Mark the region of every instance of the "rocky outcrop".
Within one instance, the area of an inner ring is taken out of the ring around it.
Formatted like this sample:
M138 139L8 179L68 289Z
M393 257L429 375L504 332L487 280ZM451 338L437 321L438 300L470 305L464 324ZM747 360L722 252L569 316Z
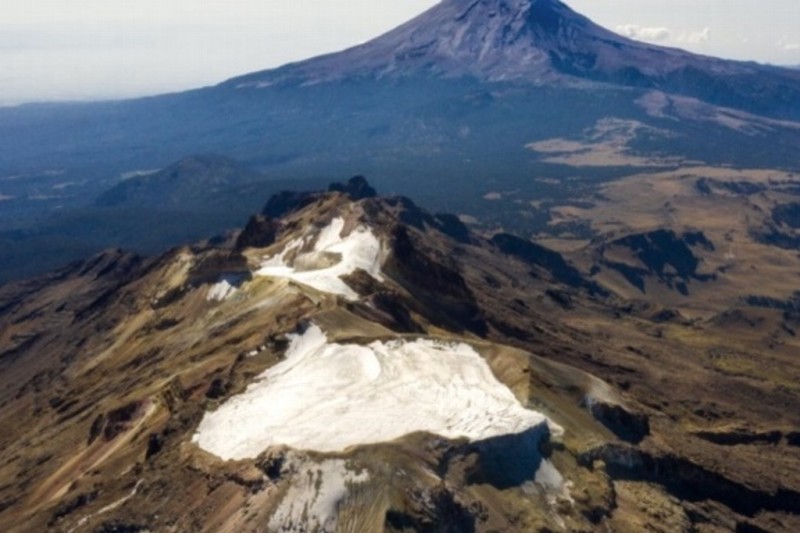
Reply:
M671 288L685 295L689 295L688 282L694 280L703 282L715 279L715 274L705 274L700 272L701 260L695 253L695 249L714 251L715 245L700 231L679 234L671 230L661 229L650 232L630 235L613 241L604 246L602 250L604 265L618 272L630 283L642 292L646 292L646 277L654 276ZM623 249L633 254L638 260L639 265L632 265L607 258L613 254L614 249Z
M721 431L700 431L693 434L697 437L719 445L727 446L750 445L774 445L780 443L784 436L781 431L776 431L756 432L744 429L739 430Z
M236 250L243 250L250 247L259 248L271 246L275 242L280 226L277 222L268 216L264 215L254 215L249 219L245 228L239 235L234 246Z
M92 424L90 429L88 442L90 444L101 436L107 441L111 441L119 435L132 427L132 424L144 414L146 406L145 402L133 402L109 412L97 416Z
M319 193L309 192L282 191L270 197L261 214L274 219L283 217L287 214L307 206L311 204L319 198Z
M468 287L463 277L456 269L436 260L419 250L411 237L409 229L402 225L397 225L392 232L391 240L392 254L383 268L412 295L414 310L436 323L452 328L458 331L468 330L484 336L487 331L487 326L474 296Z
M433 215L420 208L411 199L401 196L385 199L386 204L393 208L397 209L397 215L401 222L420 231L431 229L438 231L460 243L466 244L471 242L472 237L468 228L457 216L450 214L439 214Z
M739 196L748 196L758 194L767 190L767 186L762 184L743 181L726 181L703 177L697 180L695 184L696 189L703 195L708 195L713 194L715 189Z
M693 502L708 500L716 501L746 516L752 517L763 511L794 513L800 512L800 493L786 489L780 489L772 493L753 489L697 464L686 458L672 455L655 455L634 447L624 445L606 444L579 455L580 462L588 467L596 465L595 461L602 461L605 469L613 479L643 481L655 483L663 486L672 494L682 500Z
M340 192L347 195L351 200L356 201L368 198L373 198L377 196L376 190L370 186L366 179L362 176L356 176L344 183L333 183L329 185L328 190L330 192Z
M588 280L574 267L568 263L559 253L527 240L508 234L501 233L493 236L491 241L501 252L519 259L529 264L542 268L547 272L557 281L571 287L583 289L594 295L608 295L607 291L594 282Z
M632 412L620 405L606 402L588 396L583 402L595 418L621 440L634 444L638 444L650 434L649 419L645 414Z

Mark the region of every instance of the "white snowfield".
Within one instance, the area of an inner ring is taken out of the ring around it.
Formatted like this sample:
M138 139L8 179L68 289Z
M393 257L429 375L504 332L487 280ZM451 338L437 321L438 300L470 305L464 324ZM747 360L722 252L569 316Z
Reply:
M207 296L207 301L223 301L234 295L238 289L237 287L241 284L241 277L232 275L226 275L221 277L219 281L210 287Z
M281 254L266 260L255 274L260 276L287 278L314 288L320 291L340 295L351 300L358 300L358 295L340 278L361 269L377 280L382 281L381 264L382 251L380 241L368 227L359 226L343 239L341 233L345 223L342 218L336 218L325 228L318 235L312 251L298 254L291 265L287 264L287 259L290 253L304 246L308 237L290 242Z
M226 460L254 458L269 447L283 445L300 450L324 452L340 452L354 446L391 441L414 432L425 431L447 438L466 438L475 441L549 427L550 433L561 433L561 429L540 413L523 408L510 390L496 379L488 365L471 346L427 340L375 342L367 346L329 343L319 327L311 326L304 334L293 336L284 361L264 373L240 395L235 397L204 417L193 439L201 448Z
M337 519L337 505L348 496L349 486L365 483L369 478L367 472L356 473L347 469L345 460L331 459L318 464L309 464L292 480L292 484L269 522L269 531L278 532L299 532L310 531L331 532L336 531Z

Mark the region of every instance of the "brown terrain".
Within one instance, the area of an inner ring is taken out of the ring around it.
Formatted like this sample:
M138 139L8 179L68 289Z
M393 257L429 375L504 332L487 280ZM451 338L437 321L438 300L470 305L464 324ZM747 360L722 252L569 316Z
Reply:
M379 198L359 179L325 193L279 195L237 235L172 250L154 259L112 250L37 279L0 286L0 531L182 532L195 531L521 531L800 532L800 332L799 180L789 173L693 167L675 171L642 174L606 185L587 207L554 208L561 220L589 221L595 237L590 241L548 240L560 253L511 235L480 236L451 216L428 214L404 198ZM545 414L564 429L563 435L513 435L477 443L418 432L391 442L351 448L335 455L280 448L267 449L255 460L223 461L191 442L203 415L244 391L254 378L283 359L289 335L313 320L332 341L365 344L374 340L427 338L464 341L474 347L522 404ZM303 230L325 227L335 217L345 218L344 234L363 223L378 235L385 253L382 283L359 270L344 280L360 297L351 301L289 280L252 276L263 257L278 253ZM369 474L367 482L346 482L347 493L335 502L336 520L322 525L309 520L275 526L275 514L306 485L319 494L329 465ZM540 455L548 459L566 479L559 491L534 477ZM234 296L217 301L207 295L222 276L238 281Z

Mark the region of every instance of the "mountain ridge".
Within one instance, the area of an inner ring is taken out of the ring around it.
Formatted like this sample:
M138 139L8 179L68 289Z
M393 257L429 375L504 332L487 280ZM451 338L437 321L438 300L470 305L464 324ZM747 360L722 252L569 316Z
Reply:
M602 293L559 254L504 236L492 241L427 212L406 198L377 196L363 177L313 193L285 193L266 203L278 219L257 215L238 237L180 247L150 259L112 250L38 279L0 286L0 420L7 428L0 437L0 527L17 531L217 531L302 530L337 531L337 525L358 523L358 531L441 531L638 530L655 521L671 532L707 527L795 531L800 519L796 445L796 390L722 371L710 363L740 352L791 380L797 373L794 338L785 346L766 347L746 329L718 329L721 320L749 320L742 312L710 321L684 319L676 312ZM376 394L383 398L388 416L372 411ZM764 318L782 311L763 309ZM489 406L494 417L479 416ZM371 423L352 424L353 416Z

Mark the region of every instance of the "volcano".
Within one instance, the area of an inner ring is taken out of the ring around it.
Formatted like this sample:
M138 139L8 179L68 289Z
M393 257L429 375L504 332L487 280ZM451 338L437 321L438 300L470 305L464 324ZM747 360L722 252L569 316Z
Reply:
M231 80L228 84L241 88L270 86L274 84L312 84L364 77L375 79L394 78L419 74L443 77L473 77L485 82L520 81L543 85L578 85L588 80L622 86L651 88L697 97L711 102L780 117L800 118L800 76L785 69L695 55L681 50L650 45L628 39L599 26L558 0L445 0L425 13L381 37L342 52Z

